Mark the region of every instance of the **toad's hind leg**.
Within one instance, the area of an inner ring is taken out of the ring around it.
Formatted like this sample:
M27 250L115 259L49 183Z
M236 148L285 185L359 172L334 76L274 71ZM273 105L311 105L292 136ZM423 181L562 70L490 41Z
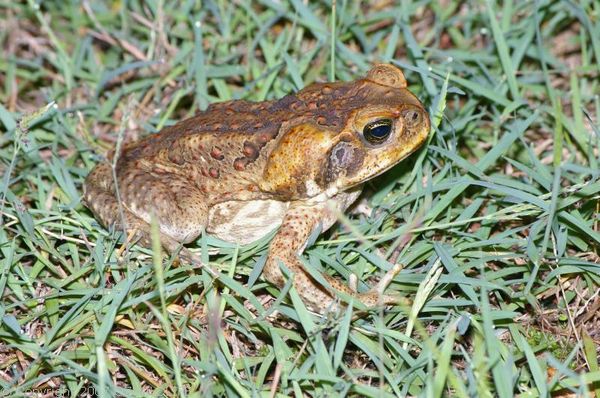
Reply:
M160 228L159 236L162 246L170 253L180 248L182 243L190 242L197 237L206 221L206 214L193 191L188 181L184 181L178 176L157 176L144 171L139 171L119 177L119 196L122 201L118 200L110 164L104 163L96 166L88 176L84 185L84 201L105 227L112 226L125 230L129 234L133 233L139 239L139 243L147 247L151 246L151 236L150 229L151 216L155 217Z

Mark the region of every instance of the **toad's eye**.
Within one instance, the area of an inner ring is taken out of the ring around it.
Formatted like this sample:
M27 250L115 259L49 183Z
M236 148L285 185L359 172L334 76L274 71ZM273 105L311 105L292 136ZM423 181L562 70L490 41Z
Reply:
M366 140L371 144L377 145L383 143L389 136L392 130L393 123L391 119L380 119L369 123L364 126L363 131L363 135Z

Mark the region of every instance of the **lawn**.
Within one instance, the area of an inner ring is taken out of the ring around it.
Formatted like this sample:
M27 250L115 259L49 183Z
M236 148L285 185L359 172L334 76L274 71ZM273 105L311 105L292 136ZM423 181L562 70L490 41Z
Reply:
M396 396L457 397L600 397L600 4L596 1L372 1L169 1L0 1L0 396L91 396L392 397ZM388 289L402 294L407 303L354 318L351 310L325 316L308 312L294 290L277 289L260 278L270 238L241 248L204 235L188 247L220 274L215 279L206 269L127 242L120 232L104 229L81 203L82 184L88 172L117 144L151 134L217 102L232 99L261 100L279 98L316 81L357 79L378 61L402 67L410 87L430 112L433 127L427 143L407 160L368 184L357 206L305 251L302 262L346 281L352 272L360 278L359 291L369 288L395 263L404 267Z

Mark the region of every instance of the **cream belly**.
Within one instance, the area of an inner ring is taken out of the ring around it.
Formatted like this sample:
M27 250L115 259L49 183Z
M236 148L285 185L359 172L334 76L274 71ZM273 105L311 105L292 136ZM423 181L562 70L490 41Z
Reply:
M209 210L207 230L208 233L222 240L243 245L251 243L261 238L270 233L280 226L287 210L289 206L289 202L284 202L273 200L258 200L254 201L231 201L218 204L213 207Z
M209 234L227 242L236 243L243 245L251 243L258 240L281 226L284 217L290 206L290 202L284 202L273 200L257 200L253 201L231 201L218 204L209 209L207 230ZM336 193L332 198L322 198L303 203L304 206L314 208L314 211L321 214L321 227L323 232L330 228L337 220L337 213L345 211L360 195L362 186L358 186L347 192Z

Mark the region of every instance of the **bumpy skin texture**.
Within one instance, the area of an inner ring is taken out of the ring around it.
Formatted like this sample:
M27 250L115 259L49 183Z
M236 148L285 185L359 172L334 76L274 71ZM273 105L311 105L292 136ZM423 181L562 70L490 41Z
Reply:
M105 226L113 225L138 234L143 244L149 244L150 218L155 216L160 227L161 243L170 252L197 238L202 229L222 239L243 244L254 241L279 228L270 246L263 276L281 288L286 281L280 265L284 264L293 276L295 288L308 306L319 313L338 306L336 290L356 297L367 306L392 302L393 298L381 294L380 288L359 294L334 278L324 277L329 286L323 286L313 279L298 258L315 228L327 229L336 221L336 212L343 212L360 194L361 184L389 169L418 148L425 140L430 128L429 116L419 101L407 88L403 73L392 65L380 64L373 67L366 77L352 82L318 83L276 101L259 102L235 101L213 104L205 111L125 147L116 160L115 179L109 162L97 165L87 177L84 187L84 202ZM390 134L381 142L371 143L364 133L366 125L383 119L391 122ZM384 279L388 282L398 270L391 270Z

